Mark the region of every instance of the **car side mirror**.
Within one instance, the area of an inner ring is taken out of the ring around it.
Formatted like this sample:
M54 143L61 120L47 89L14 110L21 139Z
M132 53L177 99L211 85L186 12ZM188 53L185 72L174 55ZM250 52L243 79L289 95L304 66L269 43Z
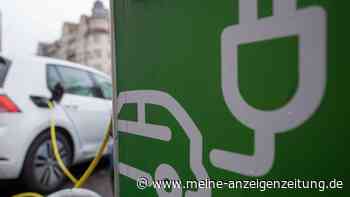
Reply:
M61 101L64 94L64 87L60 84L62 83L57 83L54 87L54 89L50 92L52 92L52 96L50 100L50 101L54 101L58 103Z

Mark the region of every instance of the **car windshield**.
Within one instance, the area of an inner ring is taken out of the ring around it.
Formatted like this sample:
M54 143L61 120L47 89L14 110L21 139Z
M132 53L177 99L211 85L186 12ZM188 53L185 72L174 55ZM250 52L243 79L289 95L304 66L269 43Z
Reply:
M1 58L0 60L0 87L3 87L6 75L7 75L7 70L8 72L9 65L6 64L5 61L1 61Z

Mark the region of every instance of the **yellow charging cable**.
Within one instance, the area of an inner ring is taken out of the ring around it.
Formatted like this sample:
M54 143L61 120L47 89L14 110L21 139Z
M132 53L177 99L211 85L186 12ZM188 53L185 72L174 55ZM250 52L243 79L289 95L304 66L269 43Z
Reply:
M56 134L55 123L55 121L53 117L51 120L51 127L50 131L51 135L51 140L54 152L55 157L61 169L68 178L75 184L74 188L79 188L83 186L91 175L101 159L107 147L109 140L109 132L111 124L111 121L109 124L106 131L105 132L104 139L93 161L92 161L87 169L79 180L72 175L72 174L64 164L63 160L62 160L58 150ZM49 107L52 111L53 109L53 105L50 101L49 103Z
M51 118L50 129L51 142L52 146L54 155L59 166L62 171L65 175L67 177L75 184L79 181L74 177L74 176L68 169L65 165L58 150L57 141L56 130L55 125L56 125L54 117ZM50 101L48 104L50 110L52 111L53 109L53 105Z
M11 196L14 197L43 197L45 196L36 193L32 193L28 192L29 193L16 194L18 195Z
M75 177L74 176L65 165L59 153L58 149L56 131L55 125L56 125L54 117L51 118L50 129L51 141L55 158L57 161L60 168L67 177L75 184L73 188L79 188L83 186L91 175L96 167L103 156L103 154L106 150L109 140L109 132L111 125L111 120L110 122L105 133L103 142L102 143L94 159L79 180ZM11 197L43 197L45 196L35 193L21 193L23 194L18 194ZM52 111L53 109L53 104L52 102L48 102L49 109Z

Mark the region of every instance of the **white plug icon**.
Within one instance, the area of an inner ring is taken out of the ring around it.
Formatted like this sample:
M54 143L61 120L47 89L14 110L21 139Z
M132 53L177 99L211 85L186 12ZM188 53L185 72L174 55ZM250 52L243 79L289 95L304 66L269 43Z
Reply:
M224 29L221 39L222 89L225 102L233 115L242 123L255 131L255 136L254 155L250 156L217 149L211 151L210 156L211 163L216 167L248 176L262 176L269 172L273 165L275 154L275 134L288 131L301 125L310 118L320 105L325 90L326 82L326 12L320 7L310 7L302 9L296 9L296 0L273 0L273 16L260 19L257 18L258 9L257 0L239 0L239 16L240 24L231 26ZM299 62L297 91L291 100L283 107L279 109L271 111L265 111L257 109L246 103L239 91L238 60L238 45L279 38L287 37L289 36L298 36L299 44Z

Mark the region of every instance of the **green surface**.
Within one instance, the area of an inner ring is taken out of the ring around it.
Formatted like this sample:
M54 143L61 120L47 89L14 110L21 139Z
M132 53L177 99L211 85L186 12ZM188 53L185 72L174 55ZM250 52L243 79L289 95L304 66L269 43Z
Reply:
M288 37L286 38L281 38L241 45L238 49L239 80L241 94L248 104L256 108L264 110L271 110L278 109L284 106L288 103L295 93L298 82L298 37Z
M213 166L209 160L210 151L217 148L244 154L254 154L253 142L254 132L237 121L225 104L221 90L220 35L225 27L238 23L238 0L219 1L207 0L194 1L182 0L116 0L114 9L117 23L117 75L118 92L149 89L167 92L177 100L188 113L199 128L203 136L203 161L210 177L215 180L230 180L246 178L238 174L219 169ZM212 196L300 196L349 196L349 146L347 142L350 138L348 121L350 112L349 75L350 71L348 59L350 2L345 0L300 0L297 7L301 8L316 5L322 6L328 12L327 49L327 83L326 92L319 109L305 124L289 132L276 135L276 155L273 167L263 179L273 180L277 179L290 180L297 178L311 180L326 180L334 178L344 181L345 187L342 192L336 191L319 192L311 190L277 190L265 192L250 192L246 190L233 191L226 189L212 191ZM259 109L270 110L283 106L295 92L298 79L297 74L297 64L298 40L295 36L281 39L246 44L239 46L239 65L240 89L246 101ZM153 175L159 164L166 163L173 165L183 180L195 178L189 169L188 152L189 142L178 123L170 113L159 106L146 105L147 122L169 126L173 132L173 138L169 143L151 140L137 136L120 133L120 161L142 169ZM121 197L140 196L157 196L155 189L137 190L135 181L124 176L120 176ZM119 119L136 120L136 106L123 108ZM259 4L259 17L271 15L271 1L263 0Z

